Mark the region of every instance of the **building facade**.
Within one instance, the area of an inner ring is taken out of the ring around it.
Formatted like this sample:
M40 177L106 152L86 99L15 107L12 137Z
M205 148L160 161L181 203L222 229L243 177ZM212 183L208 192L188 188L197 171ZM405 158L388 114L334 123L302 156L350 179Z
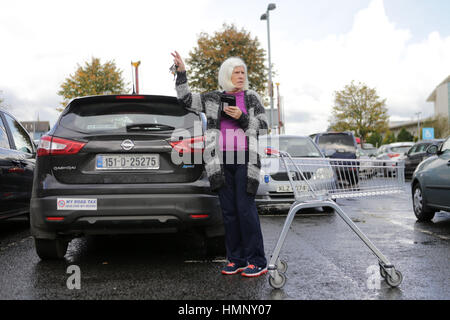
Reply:
M434 102L434 113L436 117L445 117L450 122L450 76L448 76L442 83L438 85L430 95L427 100L427 102Z
M49 121L22 121L21 123L24 128L29 132L32 137L33 140L38 140L46 133L50 130L50 125Z

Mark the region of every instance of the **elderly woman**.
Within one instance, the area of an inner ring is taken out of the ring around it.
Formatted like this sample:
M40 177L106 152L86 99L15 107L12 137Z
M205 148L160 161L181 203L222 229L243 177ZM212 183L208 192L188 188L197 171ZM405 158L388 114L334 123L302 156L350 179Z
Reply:
M207 118L207 130L205 136L205 149L204 156L205 166L212 192L218 192L225 229L225 241L228 263L222 270L222 274L229 275L241 273L245 277L257 277L267 272L263 240L258 214L255 202L255 197L259 184L259 178L261 165L258 153L257 139L259 134L266 133L268 127L263 105L259 96L256 92L248 89L247 66L240 58L233 57L224 61L219 70L219 87L223 89L202 94L191 92L188 85L185 66L180 55L176 51L172 54L177 70L176 90L178 98L184 107L196 110L205 113ZM224 94L235 96L236 106L225 106L222 113L222 98Z

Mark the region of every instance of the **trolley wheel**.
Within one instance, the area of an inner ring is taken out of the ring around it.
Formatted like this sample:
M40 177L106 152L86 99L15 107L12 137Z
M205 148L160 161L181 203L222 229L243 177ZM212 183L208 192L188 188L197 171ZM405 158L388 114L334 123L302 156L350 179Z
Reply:
M394 288L399 286L401 283L403 279L403 277L400 271L396 270L395 271L395 278L393 278L389 275L391 274L386 273L386 275L385 279L388 285Z
M275 289L280 289L285 286L286 280L286 276L282 273L278 272L278 276L276 277L269 276L269 285Z
M286 261L280 260L279 260L277 264L277 271L282 272L280 273L285 273L287 270L288 269L288 265Z

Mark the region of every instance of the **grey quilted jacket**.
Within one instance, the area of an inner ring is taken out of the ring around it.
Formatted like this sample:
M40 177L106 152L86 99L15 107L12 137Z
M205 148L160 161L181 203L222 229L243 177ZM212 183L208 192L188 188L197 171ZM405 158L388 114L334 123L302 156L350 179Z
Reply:
M207 120L207 129L205 135L205 146L204 157L205 167L212 191L216 192L225 184L224 168L220 160L219 153L215 150L219 150L220 126L220 96L222 92L216 91L201 94L191 92L188 85L186 72L177 72L176 88L177 96L180 103L186 108L205 113ZM263 105L259 96L254 90L245 90L245 103L248 114L243 113L238 120L239 125L245 131L249 153L249 161L247 164L247 193L255 195L259 186L261 164L258 152L258 135L267 134L268 124Z

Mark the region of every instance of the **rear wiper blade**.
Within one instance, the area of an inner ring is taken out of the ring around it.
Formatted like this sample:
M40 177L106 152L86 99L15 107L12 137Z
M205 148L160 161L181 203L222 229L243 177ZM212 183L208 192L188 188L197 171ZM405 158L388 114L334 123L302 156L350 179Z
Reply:
M167 125L161 124L149 123L146 123L142 124L137 124L127 125L126 127L127 131L158 131L173 130L176 128L175 127Z

